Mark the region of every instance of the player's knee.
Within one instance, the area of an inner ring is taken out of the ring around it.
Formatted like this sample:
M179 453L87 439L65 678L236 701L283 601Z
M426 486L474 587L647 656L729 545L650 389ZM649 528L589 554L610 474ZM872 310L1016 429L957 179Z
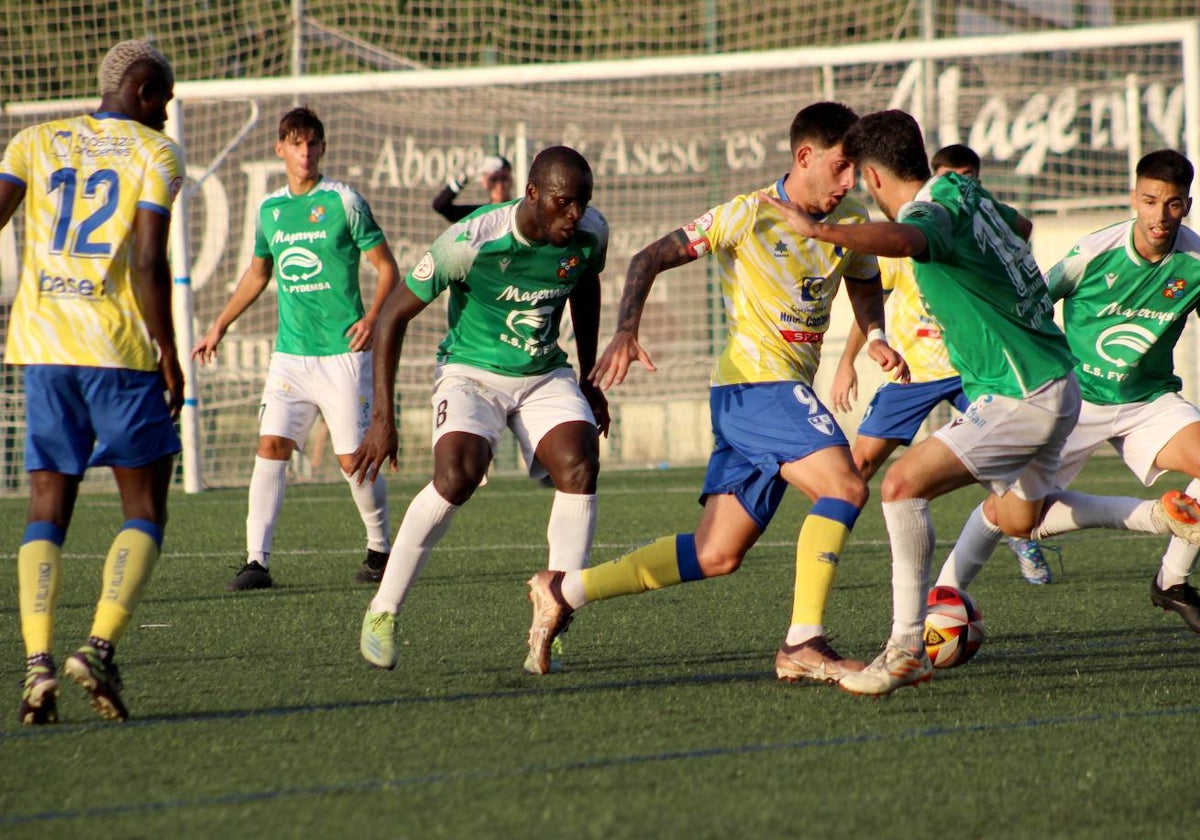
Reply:
M893 468L886 472L880 486L881 499L885 502L898 501L915 497L915 487L904 472Z
M739 569L744 555L712 548L702 549L698 546L697 555L697 561L704 578L716 577L731 574Z
M544 464L555 486L559 491L576 494L589 494L595 492L599 468L599 460L598 453L581 448L570 451L558 453L551 464Z
M436 466L433 481L434 488L441 497L451 504L461 506L472 496L482 480L484 472L460 462L449 464L440 464Z

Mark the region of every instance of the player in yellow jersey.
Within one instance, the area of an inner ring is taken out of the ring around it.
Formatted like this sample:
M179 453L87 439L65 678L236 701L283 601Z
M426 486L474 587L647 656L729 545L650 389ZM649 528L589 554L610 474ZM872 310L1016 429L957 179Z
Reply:
M711 378L710 404L715 443L702 491L703 514L694 533L671 535L594 568L567 572L539 572L530 581L534 613L529 639L531 671L547 672L551 643L577 609L589 602L732 573L768 526L789 484L814 501L798 537L793 611L787 635L774 660L778 678L789 681L806 678L835 683L864 664L843 659L825 639L824 612L841 551L869 492L851 459L848 442L811 387L832 302L843 279L859 325L871 339L867 352L883 369L907 376L903 359L884 342L882 297L875 258L792 235L779 213L752 193L732 199L643 249L630 261L615 334L590 376L603 389L621 383L634 361L655 369L638 340L639 319L652 282L660 272L711 254L718 260L729 337ZM841 103L820 102L802 109L791 122L791 169L768 189L832 224L854 225L868 220L866 208L849 194L857 173L842 153L842 138L858 117Z
M181 185L180 151L162 132L175 78L169 62L145 40L119 42L105 56L98 71L102 99L97 113L30 126L13 137L0 164L0 228L25 202L22 270L7 337L6 363L25 366L26 420L25 462L31 493L27 524L17 560L20 616L28 664L18 715L24 725L56 722L57 675L53 657L54 612L62 577L62 548L86 468L110 466L121 497L123 521L103 568L101 590L88 641L65 661L63 672L89 692L93 707L106 719L126 720L121 680L112 655L158 559L167 515L167 494L180 441L172 423L183 403L183 375L175 348L167 242L172 202Z
M945 401L962 413L969 404L957 371L952 366L943 340L941 327L923 304L913 274L911 259L879 258L882 282L887 301L888 339L907 362L912 379L909 383L887 382L875 392L859 426L852 449L854 461L868 482L898 446L911 444L920 427L936 406ZM857 375L853 364L866 340L864 334L852 323L831 389L831 401L836 411L850 411L857 394ZM959 143L938 149L930 162L936 176L952 172L978 180L981 162L977 152ZM1042 553L1042 547L1035 541L1008 537L1008 544L1017 555L1021 574L1029 584L1050 584L1052 572Z

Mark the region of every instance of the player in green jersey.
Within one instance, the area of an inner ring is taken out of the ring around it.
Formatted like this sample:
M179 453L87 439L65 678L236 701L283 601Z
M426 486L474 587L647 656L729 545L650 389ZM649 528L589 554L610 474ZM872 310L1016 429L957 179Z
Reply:
M911 448L888 468L880 489L893 557L893 625L885 650L863 671L843 677L841 687L854 694L882 694L932 678L932 667L922 640L934 539L929 500L976 482L991 491L983 511L1009 535L1029 537L1042 519L1060 462L1061 449L1079 414L1081 395L1073 369L1076 361L1063 334L1052 320L1053 304L1039 270L1020 232L1019 213L995 200L977 181L952 173L932 179L919 126L910 115L894 109L865 116L846 136L845 151L859 166L865 186L891 221L851 226L822 224L794 206L766 194L761 198L784 211L796 232L848 248L884 256L914 258L914 277L931 314L943 325L945 343L971 403L963 415ZM1100 508L1090 525L1169 533L1200 540L1200 510L1191 498L1154 501L1125 500L1131 509Z
M1189 315L1200 307L1200 235L1182 224L1191 207L1192 164L1179 152L1167 149L1149 153L1137 163L1131 201L1134 217L1086 235L1047 275L1051 298L1063 301L1064 329L1074 355L1083 398L1079 422L1066 441L1055 485L1067 488L1093 453L1108 442L1141 481L1148 487L1166 471L1177 471L1193 477L1185 492L1193 497L1200 492L1200 409L1180 397L1181 381L1174 371L1173 354ZM1179 614L1192 630L1200 633L1200 594L1187 582L1197 555L1197 547L1177 537L1172 539L1150 588L1151 603ZM971 515L937 582L963 589L970 584L1000 538L1000 531L988 521L981 506ZM1067 527L1086 527L1099 498L1062 491L1048 510L1034 534L1051 535Z
M386 461L396 468L398 443L393 405L396 370L407 325L443 292L449 293L449 331L439 346L433 396L434 473L431 482L414 496L399 527L381 584L364 617L359 647L364 658L376 667L393 668L397 662L396 617L430 552L483 479L505 427L513 431L532 477L549 476L556 488L547 530L550 569L579 569L587 563L596 521L596 484L599 467L599 434L608 432L608 403L599 389L577 377L557 339L564 310L570 304L580 371L590 370L595 358L599 316L600 274L605 265L608 237L607 221L591 204L594 177L586 160L573 149L558 145L541 151L533 161L523 197L485 209L447 228L387 300L379 321L379 350L374 366L375 409L353 467L360 481L374 481Z
M262 589L274 585L269 569L273 537L286 489L286 469L293 452L304 444L319 413L328 427L334 451L367 532L367 555L355 579L362 583L379 581L390 547L386 487L382 480L365 485L351 478L352 455L362 439L371 409L370 369L376 322L385 299L398 282L399 272L394 257L365 200L351 187L323 176L320 166L326 150L324 125L308 108L295 108L281 118L275 150L284 163L287 185L261 201L256 226L254 255L227 304L191 354L203 364L211 360L230 325L264 292L273 276L278 288L278 329L260 409L259 442L250 484L246 527L247 557L242 568L226 587L231 590ZM364 310L359 280L360 256L365 256L379 275L371 309Z
M851 450L856 464L865 479L870 480L899 445L910 445L920 427L935 407L945 400L961 413L969 403L956 370L951 366L940 326L921 303L910 259L880 259L884 292L890 308L887 316L888 336L910 367L911 382L888 381L875 392L860 424ZM857 376L853 363L867 340L853 322L830 391L835 410L851 411L851 398L857 398ZM952 172L979 180L981 160L975 151L958 143L938 149L930 162L935 176ZM1017 556L1022 577L1031 584L1050 584L1052 572L1037 541L1011 538L1007 542ZM1028 240L1028 230L1021 229L1022 238Z

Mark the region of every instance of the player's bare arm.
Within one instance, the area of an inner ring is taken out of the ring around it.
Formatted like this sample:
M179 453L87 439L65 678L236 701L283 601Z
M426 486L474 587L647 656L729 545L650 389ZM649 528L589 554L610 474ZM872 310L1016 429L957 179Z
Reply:
M883 339L884 321L883 295L878 274L870 282L846 280L845 286L855 317L856 328L864 335L869 357L878 364L882 370L892 373L896 380L905 383L911 380L906 361Z
M4 227L9 221L22 201L26 192L25 188L11 181L5 180L0 180L0 230Z
M349 349L353 351L364 351L372 348L374 341L377 321L385 300L398 283L400 278L398 266L388 244L383 242L363 254L377 272L378 280L372 304L363 317L348 329L347 334L350 340Z
M384 301L376 326L376 344L372 364L373 388L373 405L371 421L362 442L353 454L350 473L360 484L374 481L384 463L389 463L392 471L398 470L398 438L395 426L394 400L396 371L408 323L428 305L419 298L403 283L398 283Z
M854 400L858 399L858 381L855 366L855 361L862 348L866 343L866 337L855 321L851 323L843 352L836 368L830 392L831 403L836 411L843 412L852 410Z
M202 365L212 360L216 355L217 348L230 326L253 304L266 288L272 276L273 260L255 255L240 278L233 294L214 323L193 349L191 353L192 358L199 360Z
M147 329L159 352L159 368L168 392L170 412L176 418L182 409L184 400L184 378L175 342L175 333L171 306L172 278L168 258L168 236L170 220L168 216L152 210L139 210L135 216L133 233L134 239L130 269Z
M792 202L786 202L765 193L759 193L759 199L772 205L782 214L789 227L801 235L844 247L862 253L888 257L912 257L922 255L927 249L927 241L923 233L913 225L891 222L872 222L853 224L829 224L817 221L807 212Z
M694 261L697 257L683 228L676 230L643 248L630 261L618 310L618 321L616 331L589 375L589 380L604 390L622 383L632 362L637 361L651 371L657 370L649 355L639 344L637 336L644 305L655 278L663 271Z
M575 286L568 301L575 333L579 372L590 371L595 366L598 338L601 298L601 284L598 274L591 273ZM609 428L610 418L607 400L601 389L588 379L581 376L580 389L588 401L594 415L599 433L606 436Z

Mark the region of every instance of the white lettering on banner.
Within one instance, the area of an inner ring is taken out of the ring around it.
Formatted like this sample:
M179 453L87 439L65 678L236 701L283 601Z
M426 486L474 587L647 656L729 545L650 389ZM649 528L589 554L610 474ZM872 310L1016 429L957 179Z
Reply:
M435 187L444 185L447 180L461 172L469 162L476 162L493 153L479 146L420 147L412 135L406 135L402 138L388 137L383 143L373 165L369 181L370 187L387 186L396 188ZM499 154L511 158L511 140L499 137Z
M685 141L669 135L663 135L631 141L627 140L621 126L616 126L604 143L597 161L593 163L597 176L616 175L658 175L692 173L700 173L709 169L704 140L696 138Z
M1130 142L1122 79L1112 82L1108 90L1089 91L1090 99L1081 100L1080 88L1069 84L1056 90L1036 92L1024 101L1013 102L1001 96L990 96L976 112L965 141L982 156L1006 162L1020 155L1014 171L1024 175L1039 175L1045 168L1050 154L1061 155L1071 152L1080 144L1081 119L1091 128L1090 149L1119 151L1128 148ZM1150 145L1181 146L1185 91L1182 83L1169 89L1160 81L1148 84L1141 95L1147 121L1161 137ZM952 65L941 72L936 80L938 145L961 142L960 98L961 68ZM918 75L911 64L893 93L888 107L920 113Z

